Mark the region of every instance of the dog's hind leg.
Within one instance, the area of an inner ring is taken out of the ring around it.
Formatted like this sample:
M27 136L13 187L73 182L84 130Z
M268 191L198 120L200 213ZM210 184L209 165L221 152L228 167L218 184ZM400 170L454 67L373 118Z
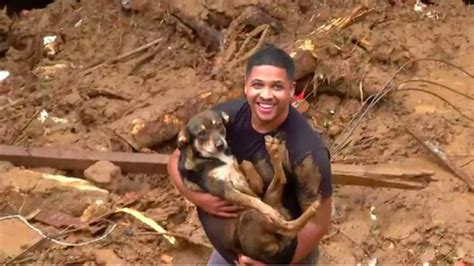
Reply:
M222 184L224 188L224 194L225 199L235 204L245 207L254 209L261 213L265 218L269 220L269 223L274 225L278 233L289 236L295 236L299 231L313 216L316 212L320 202L316 202L307 209L300 217L296 219L291 221L287 221L278 211L258 198L243 193L237 190L229 183L226 182Z
M285 221L287 220L275 225L277 226L276 231L281 234L289 237L293 237L297 235L302 228L306 225L308 221L312 219L316 213L320 205L320 201L315 201L305 210L301 216L294 220L290 221Z

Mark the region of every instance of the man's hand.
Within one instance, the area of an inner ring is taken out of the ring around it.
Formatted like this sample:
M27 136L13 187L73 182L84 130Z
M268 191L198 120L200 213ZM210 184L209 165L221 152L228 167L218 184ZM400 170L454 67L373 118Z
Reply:
M214 215L227 218L234 218L239 216L237 212L241 209L237 206L233 205L225 200L219 197L214 196L208 193L195 192L195 193L189 195L189 200L202 209L207 212Z
M323 199L316 215L312 220L308 222L298 234L297 238L298 242L297 246L292 262L292 264L298 263L317 247L318 243L328 231L331 224L332 218L332 199L331 197Z
M239 255L238 260L239 265L244 266L249 266L247 265L254 266L264 266L268 265L264 263L259 261L255 260L243 255Z

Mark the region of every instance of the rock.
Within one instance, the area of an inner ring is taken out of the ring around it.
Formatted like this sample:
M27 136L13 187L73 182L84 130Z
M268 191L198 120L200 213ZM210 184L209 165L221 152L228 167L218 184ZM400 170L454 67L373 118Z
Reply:
M87 168L84 172L84 177L88 180L96 184L101 185L110 185L118 181L122 176L121 170L119 167L108 161L100 161Z
M97 262L101 265L123 265L124 263L115 253L113 250L109 249L99 249L93 251L94 254Z
M440 254L445 256L450 255L448 254L452 252L452 249L453 251L452 245L446 244L448 243L443 243L439 248L438 250Z
M335 137L342 131L341 127L335 124L331 124L329 127L328 131L328 135L331 137Z
M48 167L39 167L35 168L31 168L30 170L42 173L53 175L66 175L66 173L67 172L56 169Z
M9 219L1 222L0 225L0 243L2 243L2 247L0 250L0 258L11 258L19 254L39 240L42 237L39 235L18 219Z
M63 100L63 104L69 107L73 107L78 106L78 104L82 102L83 100L81 96L76 92L73 92L73 93L66 95Z
M422 264L427 262L430 263L434 263L436 259L436 253L435 249L430 247L431 248L427 248L421 256L420 259L421 260L420 263L422 263Z
M14 165L9 162L5 161L0 161L0 173L7 172L15 167L14 166Z
M298 3L299 8L302 13L307 13L309 11L313 4L311 0L299 0Z

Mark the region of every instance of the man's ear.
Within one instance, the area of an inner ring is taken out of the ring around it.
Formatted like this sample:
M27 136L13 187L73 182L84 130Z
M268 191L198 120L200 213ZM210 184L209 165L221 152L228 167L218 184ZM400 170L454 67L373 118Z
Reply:
M297 83L295 82L297 81L293 81L292 83L291 81L290 87L291 85L290 90L290 97L293 98L295 97L295 92Z
M179 132L177 138L177 144L178 148L182 148L190 143L190 136L188 130L188 129L185 125Z
M221 114L221 118L223 119L224 124L227 124L228 123L230 118L228 114L224 112L219 113Z

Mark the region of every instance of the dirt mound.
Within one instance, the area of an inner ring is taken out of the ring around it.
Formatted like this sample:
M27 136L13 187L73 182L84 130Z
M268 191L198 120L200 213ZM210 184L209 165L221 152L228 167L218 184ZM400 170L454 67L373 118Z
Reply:
M191 114L214 103L239 96L242 88L243 63L251 52L266 42L276 44L295 56L299 73L297 89L309 104L305 114L315 130L322 133L333 153L333 161L351 163L369 163L390 162L404 166L420 165L434 171L437 181L421 191L364 188L347 186L335 188L335 225L321 245L323 262L334 263L405 263L453 263L459 258L474 261L474 240L472 232L474 198L459 179L432 163L430 155L405 131L407 126L440 147L466 173L474 172L473 156L474 146L472 77L444 63L431 61L409 62L426 57L449 61L474 74L474 49L473 10L456 1L435 1L435 5L391 4L386 1L364 1L367 7L352 3L301 1L158 1L134 0L126 9L117 1L74 1L62 0L14 19L0 12L0 70L8 70L9 76L0 83L0 144L50 146L102 151L171 151L177 130ZM102 241L70 248L50 243L27 251L16 262L75 263L156 263L158 254L161 263L188 263L205 262L210 247L199 226L194 208L177 193L165 177L124 174L125 184L119 194L83 191L45 181L42 174L0 166L0 215L21 214L47 235L65 228L57 222L71 223L84 216L98 200L109 210L121 207L130 199L135 199L128 207L139 211L179 238L177 246L129 214L112 214L91 228L59 237L62 242L77 243L107 235ZM7 261L38 241L38 235L17 219L0 220L0 235L11 243L12 249L0 251L0 260ZM346 135L345 126L380 92L389 87L391 91L368 112L351 134ZM56 170L35 169L61 175L74 175ZM9 236L10 231L21 232L19 236ZM454 92L432 82L452 87ZM399 71L393 83L386 84ZM88 215L103 214L100 209Z

